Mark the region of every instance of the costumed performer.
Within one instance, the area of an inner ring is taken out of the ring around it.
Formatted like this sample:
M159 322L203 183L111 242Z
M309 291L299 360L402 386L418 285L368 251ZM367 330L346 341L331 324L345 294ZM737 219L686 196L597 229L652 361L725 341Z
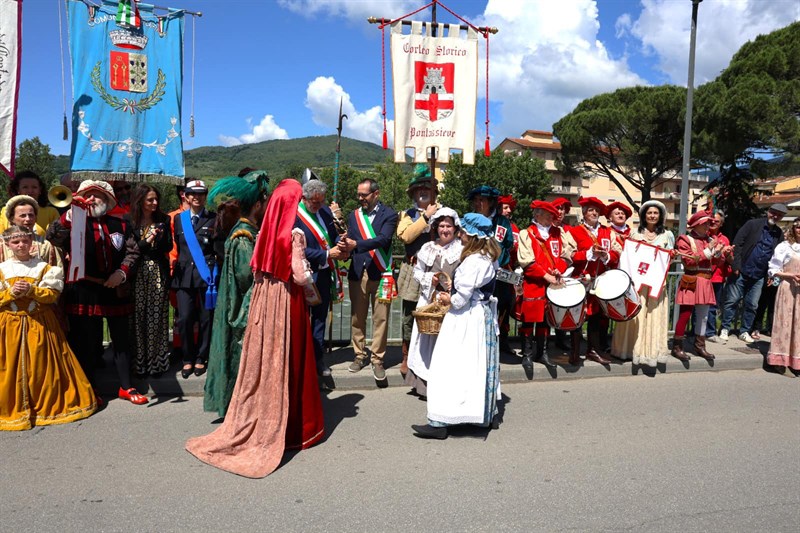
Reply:
M533 210L533 223L521 234L518 254L520 265L523 269L523 295L519 314L523 324L519 333L523 337L522 350L522 365L529 379L533 377L533 361L538 361L549 367L557 366L548 357L546 345L550 327L545 321L546 289L552 285L563 285L561 276L568 264L562 257L562 232L560 228L553 225L553 221L558 215L558 210L549 202L535 200L529 205Z
M420 296L420 286L414 275L417 252L431 239L429 221L440 206L437 202L438 187L427 164L419 163L415 167L413 176L406 192L413 202L414 207L399 213L397 236L403 242L405 253L400 268L397 284L398 295L402 300L402 359L400 367L401 375L406 376L408 371L409 346L411 341L414 318L411 313L417 307Z
M323 414L314 358L313 342L303 284L311 284L311 275L304 257L305 240L301 231L293 231L302 189L296 180L284 180L276 187L268 204L251 263L255 276L237 381L225 419L221 426L211 434L189 440L185 448L200 460L218 468L247 477L258 478L267 476L277 468L286 450L307 448L321 441L324 435Z
M63 261L56 247L52 246L44 237L36 233L37 219L39 208L37 201L32 197L25 195L18 195L9 199L3 212L11 224L26 228L34 233L31 249L31 255L39 257L52 266L57 266L63 269ZM0 251L0 262L14 257L12 251L3 241Z
M650 298L650 287L644 284L640 287L639 295L642 306L640 311L633 319L616 324L612 340L611 352L614 357L623 360L632 360L634 365L645 365L652 367L666 363L669 354L668 341L669 302L667 298L667 289L663 288L658 298ZM665 228L666 208L664 204L654 199L643 203L639 210L639 228L629 235L630 241L639 241L670 251L674 249L675 241L673 233Z
M606 207L605 215L608 222L620 243L624 243L624 240L630 236L631 232L631 227L627 224L627 220L632 216L633 212L630 206L618 201L614 201Z
M467 213L461 220L460 238L463 245L462 262L454 273L452 294L438 293L441 303L452 305L443 320L437 342L432 355L428 384L427 425L412 425L415 435L421 438L447 439L449 425L466 424L499 427L497 403L500 396L497 299L492 295L498 268L497 260L500 255L500 248L494 237L494 226L491 219L477 213Z
M96 411L97 403L91 386L69 346L53 311L53 305L64 286L62 269L48 264L37 256L32 256L33 233L27 228L12 225L3 234L4 243L12 250L14 257L0 263L0 330L4 332L0 345L0 430L26 430L38 425L62 424L86 418Z
M216 412L223 418L226 414L238 375L243 339L250 306L253 282L253 273L250 265L259 228L263 219L268 197L268 177L264 171L253 171L243 177L233 176L222 178L210 189L208 201L217 213L216 235L226 235L218 296L218 302L214 314L207 375L204 390L204 410Z
M795 219L785 233L785 240L778 244L770 261L768 272L771 277L775 277L780 280L775 301L775 311L770 345L767 357L767 363L776 367L788 367L793 370L800 371L800 295L800 220Z
M442 207L436 211L430 220L430 235L432 240L424 244L417 254L413 274L414 278L421 287L417 307L424 306L432 303L437 285L441 284L444 290L449 291L451 286L439 274L443 271L451 280L457 267L460 263L463 246L457 235L460 228L460 220L457 213L452 208ZM427 396L427 382L432 355L438 335L420 334L415 322L412 329L411 341L409 349L408 372L405 378L405 383L410 386L415 393L422 397Z

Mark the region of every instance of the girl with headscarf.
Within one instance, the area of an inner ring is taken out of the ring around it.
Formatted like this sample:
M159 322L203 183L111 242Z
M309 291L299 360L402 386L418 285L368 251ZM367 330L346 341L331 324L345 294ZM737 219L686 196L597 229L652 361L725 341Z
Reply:
M277 468L286 449L304 449L321 441L324 435L323 416L317 378L309 316L303 286L311 282L310 272L304 258L305 240L301 231L292 232L302 191L300 184L293 180L283 180L275 190L269 202L257 240L251 265L255 276L237 380L224 422L217 430L206 436L190 439L185 448L200 460L218 468L247 477L258 478L267 476Z

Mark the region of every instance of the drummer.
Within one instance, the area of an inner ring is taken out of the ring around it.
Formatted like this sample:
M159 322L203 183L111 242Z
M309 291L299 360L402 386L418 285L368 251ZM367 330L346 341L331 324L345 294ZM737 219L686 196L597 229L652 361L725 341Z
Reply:
M624 245L624 241L631 235L631 228L627 225L627 220L632 216L633 212L629 206L619 201L615 201L608 205L606 209L605 216L612 229L621 245Z
M562 257L562 230L552 224L559 211L549 202L535 200L529 205L533 210L533 223L525 230L520 233L518 255L520 266L524 269L523 286L523 296L519 311L523 324L519 331L523 339L522 343L523 367L530 380L533 370L533 362L538 361L549 367L555 367L548 357L546 348L549 327L545 321L546 289L549 285L563 284L561 275L568 265Z
M590 282L607 270L615 268L618 263L621 249L611 228L600 223L598 218L607 211L606 206L597 197L581 197L578 202L582 209L583 223L571 228L570 232L575 241L576 250L572 257L574 270L573 276ZM607 340L609 322L607 317L603 315L600 305L595 296L589 295L587 305L587 323L588 343L585 355L586 359L602 364L610 364L609 360L601 356L603 340ZM581 333L579 329L572 332L572 340L570 364L576 365L580 364L580 351Z
M562 197L558 197L550 203L557 209L558 213L557 217L553 220L553 225L561 229L562 239L562 256L570 265L572 256L576 247L574 240L570 233L571 226L565 223L565 217L573 206L568 198ZM563 350L570 350L570 346L566 343L566 336L567 332L559 329L555 329L555 343L557 347Z

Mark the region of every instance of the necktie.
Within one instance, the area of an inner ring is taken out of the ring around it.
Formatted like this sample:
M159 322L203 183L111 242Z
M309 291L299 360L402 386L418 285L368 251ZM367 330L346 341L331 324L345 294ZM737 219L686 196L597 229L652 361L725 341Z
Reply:
M193 215L191 216L192 226L195 228L199 219L199 215Z

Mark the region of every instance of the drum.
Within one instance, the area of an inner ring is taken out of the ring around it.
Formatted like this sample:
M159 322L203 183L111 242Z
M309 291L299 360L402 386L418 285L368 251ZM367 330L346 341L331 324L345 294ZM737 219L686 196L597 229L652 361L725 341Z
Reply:
M597 297L603 313L611 320L622 322L633 319L641 309L640 295L636 292L633 281L626 271L618 269L613 269L600 274L596 279L594 288L589 292Z
M566 279L564 285L559 287L548 286L546 290L547 305L545 312L547 322L556 329L570 331L580 328L585 320L587 308L586 296L587 292L585 286L577 279Z

